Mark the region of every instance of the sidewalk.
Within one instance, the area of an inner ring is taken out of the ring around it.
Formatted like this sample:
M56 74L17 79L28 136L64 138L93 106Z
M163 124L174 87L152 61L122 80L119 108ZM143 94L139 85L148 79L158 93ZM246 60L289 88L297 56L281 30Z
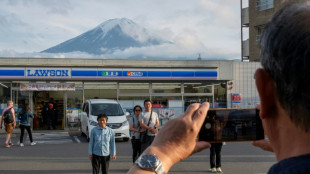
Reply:
M33 129L31 130L33 134L34 133L54 133L69 132L80 132L80 131L77 127L76 129L72 129L56 130L33 130ZM12 135L13 134L19 134L20 132L20 128L14 128L13 131ZM4 128L2 129L0 129L0 134L5 134ZM27 133L27 131L24 132Z

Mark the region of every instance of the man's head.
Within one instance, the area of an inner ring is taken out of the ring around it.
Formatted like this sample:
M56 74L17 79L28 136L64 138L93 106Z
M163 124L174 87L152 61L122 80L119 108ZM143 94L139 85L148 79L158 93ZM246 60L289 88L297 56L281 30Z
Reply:
M99 114L97 118L98 123L101 128L105 128L106 124L108 120L108 119L107 115L102 113L103 114Z
M150 112L152 107L152 104L150 100L149 99L145 99L147 100L144 100L144 104L145 110L146 112Z
M11 100L10 99L7 103L8 108L9 107L12 107L13 105L13 101Z
M308 133L310 125L310 46L310 6L303 4L293 4L285 7L276 13L266 27L262 36L261 43L261 61L263 68L274 82L272 85L275 90L275 96L290 118L293 123L304 131ZM264 91L264 86L261 86L261 91ZM262 96L259 89L260 95L262 101ZM259 83L257 87L259 88Z

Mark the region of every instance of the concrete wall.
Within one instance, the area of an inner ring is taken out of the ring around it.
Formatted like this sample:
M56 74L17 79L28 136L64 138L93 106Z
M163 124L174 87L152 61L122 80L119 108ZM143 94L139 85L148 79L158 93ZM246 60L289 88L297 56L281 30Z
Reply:
M229 89L230 85L228 85L228 93L227 97L228 105L229 109L231 106L231 94L233 93L237 93L241 94L241 108L254 108L256 104L260 102L259 98L255 83L254 74L256 70L257 69L261 67L260 63L258 62L235 62L234 65L234 80L232 80L233 84L233 88L231 90Z

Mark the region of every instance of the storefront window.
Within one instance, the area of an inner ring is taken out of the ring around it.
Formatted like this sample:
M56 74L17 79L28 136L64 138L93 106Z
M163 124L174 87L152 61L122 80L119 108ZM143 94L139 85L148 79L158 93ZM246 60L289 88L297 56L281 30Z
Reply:
M1 118L2 114L1 116L3 109L5 109L7 106L7 101L10 100L11 100L11 95L10 97L11 91L11 85L10 83L0 82L0 120Z
M117 99L117 83L115 82L85 82L84 85L84 94L85 100L90 99L97 99L95 98L102 99Z
M80 122L82 110L83 100L83 90L81 89L77 89L74 91L69 91L67 92L67 96L66 115L66 119L67 127L70 129L75 128L79 128L80 126ZM77 87L80 84L76 84Z
M217 84L214 84L214 108L227 108L227 94L226 83L221 83Z
M132 95L144 93L145 94L149 94L149 83L119 83L119 87L120 95L122 96L124 94L132 94Z
M208 82L187 83L184 83L184 112L190 104L194 103L198 103L209 102L212 109L213 105L213 84L214 83L206 81Z
M152 83L152 93L181 93L181 83Z
M207 83L184 83L184 92L187 93L212 93L212 83L208 82L210 83L205 82Z
M159 117L159 121L160 125L161 126L167 122L169 120L174 118L182 113L183 113L183 106L181 94L179 95L181 96L152 96L152 110L157 113Z
M118 101L122 107L124 111L124 112L128 112L130 116L134 114L133 107L137 105L140 105L144 110L143 102L144 104L144 100L149 98L149 97L129 96L125 96L123 97L119 97L119 100Z

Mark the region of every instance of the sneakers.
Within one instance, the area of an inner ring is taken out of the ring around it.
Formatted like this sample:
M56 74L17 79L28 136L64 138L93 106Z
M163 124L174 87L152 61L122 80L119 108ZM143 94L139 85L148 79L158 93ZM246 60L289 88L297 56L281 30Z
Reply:
M30 145L33 146L37 144L35 142L31 142Z
M220 167L216 168L213 168L209 169L210 172L215 173L223 173Z
M8 144L11 146L15 145L11 142Z
M22 143L20 143L20 147L24 147L24 144Z
M8 144L4 144L4 147L8 148L12 147Z
M222 173L222 171L220 167L219 167L217 169L216 167L216 171L219 173Z
M213 173L216 173L217 172L216 168L212 168L209 170Z

